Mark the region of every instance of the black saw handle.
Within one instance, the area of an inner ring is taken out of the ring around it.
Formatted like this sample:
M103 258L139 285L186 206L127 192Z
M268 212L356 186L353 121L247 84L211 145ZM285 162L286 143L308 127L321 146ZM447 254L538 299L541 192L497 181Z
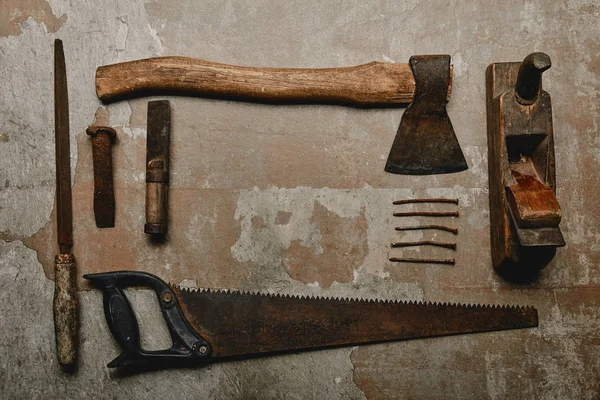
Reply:
M132 271L118 271L105 273L87 274L82 276L100 286L104 293L104 310L107 323L113 336L122 349L122 353L107 365L111 368L161 363L165 364L174 359L208 359L211 353L211 345L191 327L184 316L176 296L166 283L154 275L147 273ZM148 351L141 348L138 322L131 304L122 289L129 286L140 286L152 288L157 295L163 316L167 324L173 344L171 348L157 351Z

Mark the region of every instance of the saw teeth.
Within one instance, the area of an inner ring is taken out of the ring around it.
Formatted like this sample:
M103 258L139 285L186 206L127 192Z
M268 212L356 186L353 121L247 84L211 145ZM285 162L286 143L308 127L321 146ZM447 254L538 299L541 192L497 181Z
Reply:
M331 301L345 301L361 303L396 304L404 304L414 306L419 306L423 305L435 307L451 307L469 309L488 309L516 309L525 310L534 309L534 306L503 305L491 304L456 303L407 300L384 299L374 298L366 299L360 298L323 296L315 295L298 295L283 293L269 293L255 292L244 290L213 288L199 288L181 287L175 284L169 283L170 287L179 291L193 293L226 294L244 296L253 296L302 300Z

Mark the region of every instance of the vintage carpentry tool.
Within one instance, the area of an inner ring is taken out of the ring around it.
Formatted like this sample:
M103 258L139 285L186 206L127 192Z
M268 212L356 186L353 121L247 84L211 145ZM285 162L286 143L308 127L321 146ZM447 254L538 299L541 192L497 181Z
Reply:
M412 56L409 61L416 83L414 98L403 115L385 167L386 172L413 175L426 175L459 172L468 168L448 115L446 109L447 100L445 94L439 92L450 86L450 56Z
M112 155L111 148L117 135L113 128L105 126L91 126L87 128L86 132L92 139L93 166L94 172L94 210L96 226L99 228L107 228L115 226L115 200L113 180L113 176Z
M189 360L208 361L316 349L437 336L532 327L538 326L537 309L530 307L489 306L341 299L302 297L216 290L190 290L168 285L156 276L146 273L131 271L114 272L84 275L103 289L105 314L108 326L123 352L107 366L119 367L157 363L162 365ZM173 342L172 348L160 351L146 351L141 348L138 325L134 312L122 289L132 285L149 287L155 291Z
M148 102L147 119L147 148L146 171L146 223L144 227L145 234L164 235L168 232L168 202L170 147L170 102L165 100Z
M488 67L486 76L487 88L487 120L490 202L491 238L493 265L499 273L516 279L536 272L547 265L554 255L557 247L566 245L558 225L561 219L561 210L555 195L555 159L550 95L542 89L542 73L552 65L550 59L545 53L532 53L521 62L494 63Z
M187 95L261 102L282 102L293 103L304 102L335 103L362 107L411 103L403 116L385 168L388 172L404 174L436 174L463 171L467 166L446 110L446 103L450 93L452 69L449 55L412 56L409 64L397 64L374 62L353 67L316 69L272 68L260 68L236 66L183 57L159 57L98 67L96 74L96 91L99 98L105 102L151 94L166 94Z
M57 353L58 362L64 366L72 365L76 362L78 345L77 300L75 279L76 269L74 256L71 252L73 241L71 176L70 161L69 120L68 95L65 60L62 41L56 38L54 45L54 92L55 114L55 146L56 180L57 224L57 232L59 251L55 258L55 289L53 307Z

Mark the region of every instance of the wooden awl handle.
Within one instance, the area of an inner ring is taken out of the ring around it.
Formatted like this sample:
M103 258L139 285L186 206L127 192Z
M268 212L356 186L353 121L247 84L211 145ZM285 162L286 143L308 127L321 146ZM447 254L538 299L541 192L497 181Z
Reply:
M77 330L78 326L77 317L77 310L78 304L76 292L75 275L76 275L75 260L73 254L58 254L55 258L55 288L53 308L54 316L55 334L58 360L61 365L66 366L74 364L77 357L77 347L78 339Z
M314 102L337 103L359 106L386 104L407 104L412 101L415 89L415 81L409 64L397 64L376 62L350 67L313 69L305 68L265 68L237 66L184 57L171 56L145 59L98 67L96 74L96 92L101 101L106 102L146 95L167 94L225 98L262 102ZM448 88L447 97L450 97L451 83Z

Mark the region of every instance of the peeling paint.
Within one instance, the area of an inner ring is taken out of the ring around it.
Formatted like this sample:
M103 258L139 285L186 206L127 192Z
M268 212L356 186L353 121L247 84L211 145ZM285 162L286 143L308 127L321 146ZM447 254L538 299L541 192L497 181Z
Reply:
M54 14L48 2L44 0L19 0L13 1L7 0L0 3L0 37L17 36L23 32L22 24L30 18L36 22L44 25L49 33L57 32L67 21L67 14L62 14L59 18Z
M313 245L296 240L292 241L289 248L283 255L283 265L293 279L309 283L315 281L322 287L328 287L334 282L348 282L352 281L354 270L362 266L367 253L366 222L364 212L357 218L341 218L336 214L329 211L316 201L312 216L310 221L318 233L318 242Z

